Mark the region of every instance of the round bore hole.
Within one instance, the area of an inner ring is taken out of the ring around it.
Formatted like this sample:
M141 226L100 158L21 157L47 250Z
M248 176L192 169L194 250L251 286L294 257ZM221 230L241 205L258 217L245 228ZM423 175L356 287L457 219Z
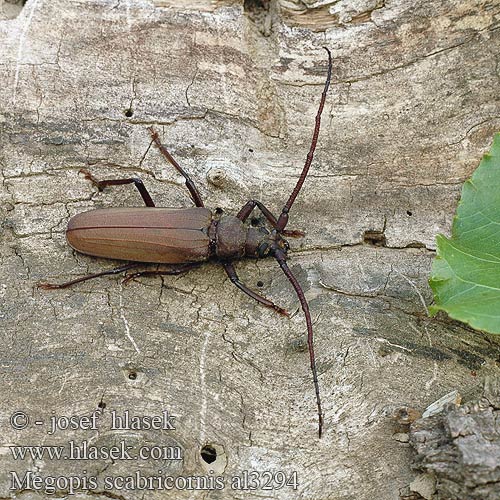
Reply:
M201 458L202 456L202 460L208 464L214 463L217 458L217 453L214 447L210 445L207 445L203 446L200 452Z
M137 372L135 371L130 371L128 375L128 378L131 380L136 380L137 378Z
M251 226L256 227L260 225L260 219L256 217L253 217L251 220Z
M218 207L216 208L215 209L215 213L219 215L223 213L223 209L219 207Z
M124 115L128 118L132 117L134 113L133 114L133 110L129 108L130 109L125 110Z
M263 281L261 281L259 280L256 284L257 287L262 288L264 285Z
M407 210L407 212L406 212L408 216L412 216L413 214L411 211Z

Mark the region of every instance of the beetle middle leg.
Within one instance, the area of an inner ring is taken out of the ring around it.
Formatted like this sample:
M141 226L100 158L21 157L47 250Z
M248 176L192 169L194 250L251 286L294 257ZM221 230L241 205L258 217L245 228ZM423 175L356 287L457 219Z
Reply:
M288 317L289 313L284 309L276 305L268 299L258 294L252 290L248 288L245 284L240 281L235 269L232 263L227 262L222 264L226 272L232 283L233 283L242 291L249 296L265 306L273 309L277 312Z
M277 219L260 201L254 200L250 200L242 207L236 216L239 220L245 221L249 216L256 206L257 206L269 222L273 228L277 229ZM297 230L284 230L280 233L284 236L291 237L301 237L306 236L304 232Z
M85 178L89 180L101 191L107 186L118 185L131 184L133 183L139 192L144 202L147 207L156 207L149 193L144 185L142 180L138 178L110 179L99 181L93 177L91 173L84 169L81 169L79 172L84 174Z
M146 276L150 277L150 276L173 275L177 275L182 274L190 270L200 266L202 264L197 262L198 263L190 263L182 264L176 267L166 270L141 271L127 275L121 283L125 284L134 279L139 277Z
M185 184L191 195L193 201L197 207L204 207L204 204L201 198L201 196L194 183L188 174L182 168L172 156L166 148L160 141L158 133L150 126L149 130L151 134L152 138L160 152L185 179Z

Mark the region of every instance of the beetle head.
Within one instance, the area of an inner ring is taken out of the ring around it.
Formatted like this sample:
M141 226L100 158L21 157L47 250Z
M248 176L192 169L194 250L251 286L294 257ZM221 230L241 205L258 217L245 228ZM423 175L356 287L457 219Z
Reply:
M245 248L245 254L248 256L258 258L264 258L270 256L274 256L276 250L280 250L285 256L289 249L289 244L281 235L277 230L272 230L271 232L263 226L258 227L252 227L248 228L247 238Z

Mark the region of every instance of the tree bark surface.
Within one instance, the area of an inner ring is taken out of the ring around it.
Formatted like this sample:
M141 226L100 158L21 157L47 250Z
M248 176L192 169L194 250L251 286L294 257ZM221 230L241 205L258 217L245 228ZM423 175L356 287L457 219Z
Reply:
M474 331L441 315L430 320L426 310L433 297L427 284L437 233L449 233L463 181L473 172L500 126L500 35L498 2L485 0L416 2L408 0L274 1L28 0L23 8L5 0L0 11L0 314L1 347L0 378L0 497L12 498L14 477L95 477L98 485L79 491L75 498L161 498L393 500L407 497L416 473L411 469L412 453L391 416L404 403L420 410L450 391L459 389L465 400L480 397L483 377L498 374L498 338ZM70 216L94 208L142 206L141 198L132 186L111 187L99 193L78 171L84 167L99 179L140 176L159 207L193 206L183 181L152 145L148 127L153 126L174 157L195 180L207 207L235 214L249 199L259 199L277 215L294 187L308 151L327 67L325 46L332 50L334 65L317 151L307 180L290 213L290 228L306 231L305 239L292 239L289 263L305 291L313 318L317 364L325 418L324 438L318 439L315 395L308 361L305 320L293 290L273 259L236 263L241 279L292 313L289 319L259 305L233 287L220 265L209 264L182 276L142 279L123 285L120 276L104 277L63 290L45 291L36 288L39 281L61 282L121 264L74 253L65 242L65 229ZM68 445L72 442L101 448L121 445L180 447L182 460L98 458L84 462L43 457L13 459L12 445ZM105 478L136 476L223 477L222 490L106 487ZM128 409L131 415L175 415L175 430L111 430L111 412L122 415ZM49 435L51 416L89 416L100 410L98 430L68 428ZM298 477L298 487L265 489L267 471ZM231 489L231 481L248 471L261 479L258 489ZM30 416L27 428L15 429L9 418L18 411ZM69 491L62 481L55 490L62 495ZM17 487L31 497L29 483Z
M453 404L446 406L439 414L416 420L412 425L410 431L410 443L417 453L415 468L435 476L440 498L459 500L463 499L476 500L497 500L500 490L500 378L487 378L483 398L457 407Z

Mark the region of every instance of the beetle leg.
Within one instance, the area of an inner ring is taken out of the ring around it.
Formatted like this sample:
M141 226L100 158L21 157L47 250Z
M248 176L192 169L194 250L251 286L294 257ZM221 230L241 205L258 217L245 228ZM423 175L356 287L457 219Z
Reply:
M289 316L289 313L284 309L276 305L268 299L258 294L250 289L244 284L240 281L238 276L232 263L227 262L222 264L226 272L232 283L233 283L242 291L252 298L256 300L263 305L273 309L282 315Z
M84 174L85 178L89 180L101 191L107 186L129 184L133 183L138 190L144 202L147 207L156 207L149 193L144 185L142 180L138 178L112 179L99 181L94 178L91 173L84 169L81 169L79 172Z
M277 229L277 219L260 201L254 200L250 200L242 207L236 217L244 222L249 216L256 206L257 206L269 222L273 228ZM301 231L295 230L285 230L281 232L281 234L288 237L304 237L305 233Z
M178 275L186 272L201 265L201 263L186 263L188 264L183 264L168 270L142 271L130 274L126 276L122 282L123 284L127 284L129 281L139 277L146 276L172 275Z
M138 266L143 265L140 263L132 263L127 265L116 268L110 270L84 276L71 281L66 282L61 284L47 283L39 283L36 285L40 288L48 290L53 289L57 289L66 288L75 284L102 276L116 274L123 272Z
M168 160L177 171L185 178L185 182L186 186L189 191L194 202L196 207L204 207L204 204L201 198L201 196L194 183L189 176L184 170L171 155L165 147L161 143L157 132L151 127L149 129L153 140L155 144L164 157Z

